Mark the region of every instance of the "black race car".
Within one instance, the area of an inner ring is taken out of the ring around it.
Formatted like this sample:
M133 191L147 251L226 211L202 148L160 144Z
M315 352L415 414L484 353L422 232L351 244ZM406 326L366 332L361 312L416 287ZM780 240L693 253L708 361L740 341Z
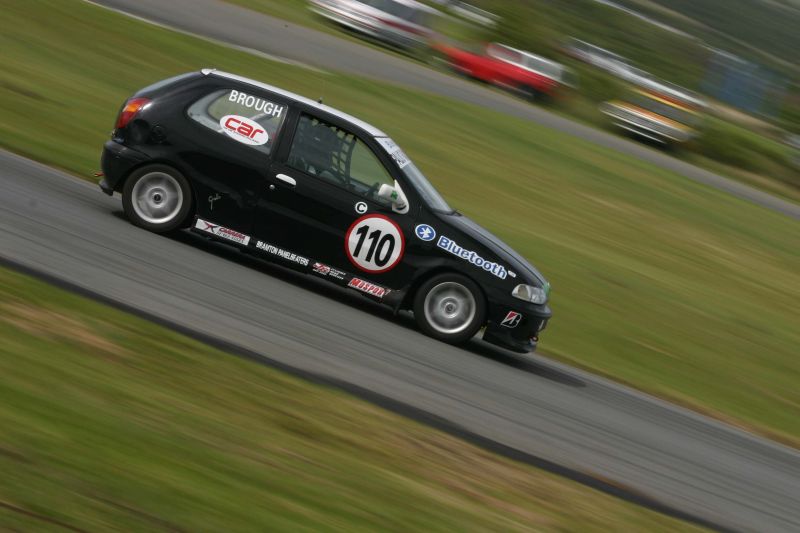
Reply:
M547 304L550 285L534 267L489 232L451 208L404 153L385 133L358 119L298 95L236 75L208 69L164 80L137 92L122 105L112 137L103 147L101 189L106 193L121 192L124 210L132 223L160 234L187 227L271 260L348 287L397 309L411 309L422 331L450 344L467 341L485 326L484 340L523 353L535 348L539 334L552 314Z

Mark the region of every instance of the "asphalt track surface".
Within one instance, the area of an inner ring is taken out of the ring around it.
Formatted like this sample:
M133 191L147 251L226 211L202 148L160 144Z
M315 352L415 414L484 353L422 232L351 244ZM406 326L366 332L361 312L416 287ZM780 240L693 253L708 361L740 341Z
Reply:
M390 311L352 292L325 284L322 280L262 263L232 248L189 233L167 238L138 229L123 219L119 197L107 198L97 187L21 157L0 151L0 261L58 282L250 357L338 386L517 459L526 461L611 493L670 514L722 529L761 531L800 531L800 453L578 370L535 356L518 356L474 340L464 349L436 342L416 331L410 315L392 316Z
M438 94L539 123L551 128L568 133L607 148L625 153L749 201L800 219L800 206L692 165L646 145L572 121L525 102L520 99L454 76L439 72L423 65L377 49L290 23L217 0L91 0L96 3L164 25L252 50L319 68L356 74ZM377 124L385 131L391 135L391 124ZM280 80L260 80L280 86ZM305 95L316 98L321 95Z

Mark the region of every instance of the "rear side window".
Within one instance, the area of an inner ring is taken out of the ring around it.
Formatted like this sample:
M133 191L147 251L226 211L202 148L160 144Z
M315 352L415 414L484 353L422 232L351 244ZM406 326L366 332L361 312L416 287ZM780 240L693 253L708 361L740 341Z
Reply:
M491 43L487 49L487 53L489 56L499 60L511 63L518 64L522 63L523 59L521 54L517 51L496 43Z
M190 118L212 130L235 141L267 154L271 152L288 110L286 105L272 101L269 99L233 89L216 91L203 97L190 106L187 113Z

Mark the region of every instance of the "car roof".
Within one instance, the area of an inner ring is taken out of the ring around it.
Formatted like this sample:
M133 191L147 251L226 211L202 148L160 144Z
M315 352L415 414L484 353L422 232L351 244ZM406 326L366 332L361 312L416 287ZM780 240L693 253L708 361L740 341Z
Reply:
M346 121L358 127L373 137L388 137L387 134L372 125L344 112L289 91L245 77L230 73L208 68L201 71L203 75L219 77L251 85L280 95L313 108L324 112Z
M525 57L537 60L550 65L563 68L563 65L555 61L539 55L523 50L518 49L501 43L493 42L489 44L499 47L507 49L520 54Z
M435 14L442 14L439 10L415 0L391 0L396 3L400 4L423 11Z

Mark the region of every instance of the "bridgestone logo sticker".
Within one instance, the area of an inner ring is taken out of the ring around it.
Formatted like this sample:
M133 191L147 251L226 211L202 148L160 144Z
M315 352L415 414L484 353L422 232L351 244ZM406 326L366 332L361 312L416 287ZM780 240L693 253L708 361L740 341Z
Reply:
M246 245L250 242L250 237L244 234L235 231L225 227L214 224L198 218L194 227L204 232L212 234L216 236L239 244Z
M520 313L513 311L509 311L503 320L500 325L508 328L516 328L522 319L522 315Z

